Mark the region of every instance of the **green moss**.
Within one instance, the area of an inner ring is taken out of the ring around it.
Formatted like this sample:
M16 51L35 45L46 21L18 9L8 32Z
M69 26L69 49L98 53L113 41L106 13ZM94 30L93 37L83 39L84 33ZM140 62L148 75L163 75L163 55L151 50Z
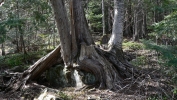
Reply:
M66 94L62 92L57 93L59 94L59 97L63 100L72 100L72 97L67 95L68 94Z
M145 56L140 56L138 57L134 60L131 61L132 64L136 66L139 66L148 64L147 59L147 57Z
M64 66L65 65L59 64L61 65L57 65L53 67L52 67L48 70L47 70L45 74L46 78L46 79L50 84L51 86L58 87L62 87L66 86L66 80L63 72Z
M144 49L145 46L141 43L130 41L124 41L123 44L123 49L130 49L137 50Z
M34 63L31 61L36 60L37 60L44 56L49 52L52 50L46 50L44 51L33 52L29 52L27 53L29 54L25 55L22 53L18 53L9 55L3 56L0 57L0 65L4 65L13 68L11 67L20 66L26 66Z
M169 98L165 96L153 95L155 96L152 96L146 99L149 100L169 100Z

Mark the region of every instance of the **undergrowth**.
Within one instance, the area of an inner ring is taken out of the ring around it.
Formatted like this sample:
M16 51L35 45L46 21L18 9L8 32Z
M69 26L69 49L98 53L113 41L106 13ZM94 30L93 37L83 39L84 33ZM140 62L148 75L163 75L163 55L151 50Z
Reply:
M27 55L22 54L24 53L9 54L11 55L0 56L0 66L4 66L12 68L12 67L19 66L24 66L32 64L37 60L42 57L48 53L48 51L40 51L36 52L28 52L28 53Z
M150 50L154 52L155 51L157 55L158 59L157 62L159 66L160 64L160 68L162 72L165 75L169 76L173 82L172 84L174 85L172 90L171 91L175 97L176 96L177 96L177 64L177 46L163 45L158 45L154 42L151 40L141 40L140 43L136 42L128 41L124 41L123 45L123 49L128 50L132 50L136 52L136 50ZM150 59L145 55L136 55L136 59L133 59L130 63L136 66L143 66L151 64L149 62ZM164 97L159 98L159 96L155 97L151 97L147 99L150 100L157 100L161 99L164 100L168 100L166 99L168 98Z
M132 64L136 66L142 66L147 64L148 62L147 61L147 57L145 56L138 56L140 57L136 57L136 59L132 60L131 63Z
M154 50L160 54L159 59L160 59L158 63L160 64L164 72L168 75L170 75L175 83L176 85L177 83L177 46L173 46L167 45L169 46L163 45L158 45L151 41L144 40L141 42L143 42L147 50L148 49Z
M141 43L131 41L127 41L125 39L122 45L124 50L125 49L130 49L135 50L139 50L144 48L144 45Z
M62 100L72 100L72 96L70 96L68 95L63 92L60 92L58 93L59 95Z

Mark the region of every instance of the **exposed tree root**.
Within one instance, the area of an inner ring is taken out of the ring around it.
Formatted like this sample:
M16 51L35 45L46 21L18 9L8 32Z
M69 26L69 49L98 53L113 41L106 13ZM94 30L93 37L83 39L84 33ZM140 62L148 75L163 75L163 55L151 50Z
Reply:
M115 52L111 51L105 51L98 48L96 48L93 46L87 46L84 44L82 44L81 47L80 55L78 59L78 64L79 66L77 67L78 69L86 71L94 74L96 78L96 83L99 84L99 88L107 88L111 89L116 88L116 83L117 83L123 80L123 79L132 77L133 78L139 74L137 70L131 65L127 62L123 55L123 51L120 50ZM118 54L115 54L116 53Z

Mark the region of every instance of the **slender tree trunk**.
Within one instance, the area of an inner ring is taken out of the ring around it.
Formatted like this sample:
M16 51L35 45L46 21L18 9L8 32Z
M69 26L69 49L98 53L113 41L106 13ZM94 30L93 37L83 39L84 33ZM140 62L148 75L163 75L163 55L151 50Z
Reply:
M53 29L53 46L55 49L56 42L55 29L55 27ZM55 26L55 21L54 20L54 24Z
M134 28L133 41L138 41L139 39L138 28L139 30L138 23L138 19L139 21L138 16L138 7L137 9L138 5L138 2L133 2L135 3L134 10ZM135 0L137 1L139 0Z
M30 51L30 35L27 35L27 51ZM30 31L29 27L30 27L28 22L27 24L27 31L29 32Z
M4 43L1 44L2 56L6 55L5 54L5 50Z
M108 18L107 23L106 23L105 18L106 14L105 13L105 2L106 1L102 0L102 17L103 15L102 19L103 29L103 34L101 39L100 44L107 44L109 40L109 34L105 33L111 30L109 28L111 28L110 21L110 13L109 10L107 16ZM106 24L109 24L108 25L108 30L106 30ZM109 9L110 11L110 4L108 7L108 11ZM110 2L110 1L109 0L109 2Z
M19 43L20 43L18 34L19 30L18 31L18 26L16 26L16 43L17 47L16 45L17 50L16 51L18 54L20 52L20 48ZM16 12L18 19L19 17L19 10L18 1L16 1L16 7L17 11L16 9L17 12Z
M19 53L20 51L19 43L17 30L16 28L16 53Z
M103 30L103 37L106 33L105 27L106 29L105 20L105 12L104 8L105 10L104 0L102 0L102 18Z
M55 35L56 31L54 26L53 31L53 45L55 49L56 43L56 36ZM55 26L55 22L54 20L54 24Z
M48 46L50 50L51 47L50 46L51 42L50 39L51 41L50 36L48 36Z
M28 34L27 39L28 43L28 47L27 48L29 52L30 50L30 36Z
M111 1L113 0L108 0L108 20L107 18L108 22L108 33L110 34L112 29L110 28L112 28L111 25L112 27L111 22L112 22L111 19Z
M137 0L139 1L135 2L135 6L134 10L135 8L134 15L134 30L133 41L139 41L139 39L143 37L143 33L142 35L143 29L143 16L142 9L143 11L142 6L142 1L141 0Z
M20 38L21 47L21 51L23 51L24 54L27 54L26 47L25 48L25 43L23 33L23 29L22 31L21 26L19 26ZM23 49L24 50L22 50L22 49Z
M143 37L147 38L147 13L145 9L143 9Z
M156 8L159 7L159 8L162 7L161 0L157 0L152 2L153 4L154 2L154 22L158 22L162 20L163 20L164 14L163 16L163 12L162 12Z
M56 40L55 34L53 34L53 43L52 43L54 48L55 48L55 44Z
M133 28L132 24L133 26L132 21L132 16L131 18L132 14L132 1L131 0L127 0L126 3L127 3L126 6L125 18L124 27L124 36L127 37L132 37L133 36L132 33L133 35L132 26Z

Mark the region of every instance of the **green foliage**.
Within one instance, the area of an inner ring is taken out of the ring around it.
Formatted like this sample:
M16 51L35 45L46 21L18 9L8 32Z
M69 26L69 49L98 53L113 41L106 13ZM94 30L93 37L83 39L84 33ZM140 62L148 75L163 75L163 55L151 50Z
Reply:
M37 60L41 58L42 57L48 53L45 51L39 51L37 52L29 52L28 55L25 55L21 53L17 54L13 54L4 56L0 56L0 65L3 65L11 67L20 66L24 66L30 64L32 64L32 60Z
M10 17L6 20L1 22L0 25L0 44L6 42L4 41L9 40L12 38L8 36L7 33L8 31L6 30L18 27L20 28L21 27L25 24L26 19L20 19L12 17Z
M72 100L72 97L67 95L68 94L62 93L64 92L60 92L58 93L61 99L64 100Z
M47 53L48 55L48 52L52 51L50 50L39 50L41 51L33 52L29 52L27 56L28 58L37 59L38 59L46 55Z
M5 56L0 56L0 66L4 65Z
M176 51L177 47L173 46L169 46L161 45L160 46L155 44L156 43L154 43L150 41L143 41L144 45L145 43L146 48L150 49L155 50L160 53L161 53L162 57L161 58L165 60L165 64L168 66L177 66L177 61L176 63L177 57L177 49Z
M168 100L168 97L164 96L155 95L155 96L150 97L146 100Z
M6 38L6 31L5 26L0 23L0 44L4 42L5 42Z
M42 23L40 22L45 22L45 17L38 11L33 11L34 18L36 21Z
M167 72L165 73L172 76L172 78L177 85L177 47L175 46L171 46L159 45L161 46L157 45L151 41L146 41L144 40L143 42L145 45L147 49L155 50L156 51L162 55L158 57L160 58L159 63L160 64L165 67L165 70L163 71Z
M172 90L173 92L173 94L177 95L177 88L176 88Z
M9 29L15 28L18 27L23 27L21 26L25 25L26 19L13 18L9 18L9 19L6 20L8 21L5 21L6 26L10 28Z
M89 1L86 13L86 18L88 19L89 25L93 31L97 32L101 30L102 30L102 13L100 3L101 1L100 0L94 1L96 0L93 0Z
M163 39L168 39L173 42L176 42L177 40L177 6L176 7L177 3L176 0L163 0L163 4L162 7L164 8L155 8L158 10L164 12L164 11L168 11L172 12L170 13L166 16L165 16L164 20L161 21L152 25L153 32L150 34L149 35L150 37L156 39L154 38ZM159 65L160 63L163 67L164 65L164 72L166 72L166 74L171 75L173 80L177 85L177 47L175 46L170 46L160 45L160 46L150 41L143 41L147 48L150 49L154 50L160 53L161 55L159 57Z
M140 56L138 57L134 60L131 61L132 64L136 66L140 66L148 64L146 56Z
M16 45L17 42L13 42L14 41L18 41L19 45L21 44L20 38L21 34L22 36L26 47L27 45L29 46L34 45L32 44L38 45L38 44L47 46L47 41L49 37L47 37L51 35L55 36L57 32L55 26L54 20L53 18L51 5L48 4L50 3L46 0L6 0L2 6L0 6L0 18L1 16L0 25L0 44L6 42L5 47L9 46L12 48ZM51 46L53 41L51 39L53 38L50 38L50 44ZM41 37L38 35L48 35L45 37ZM13 43L12 45L11 40ZM13 49L14 51L15 49L15 48ZM8 41L5 40L10 40Z
M123 49L130 49L135 50L139 50L144 48L144 45L141 43L139 43L131 41L126 41L124 42L123 43Z
M19 66L25 64L23 63L24 55L22 54L11 54L13 55L6 56L5 63L6 65L10 67Z
M158 23L153 24L154 33L153 31L150 35L155 37L156 36L160 38L161 37L165 35L167 37L172 39L170 40L176 40L177 38L177 27L176 29L177 25L177 11L174 12L165 17L165 19Z

